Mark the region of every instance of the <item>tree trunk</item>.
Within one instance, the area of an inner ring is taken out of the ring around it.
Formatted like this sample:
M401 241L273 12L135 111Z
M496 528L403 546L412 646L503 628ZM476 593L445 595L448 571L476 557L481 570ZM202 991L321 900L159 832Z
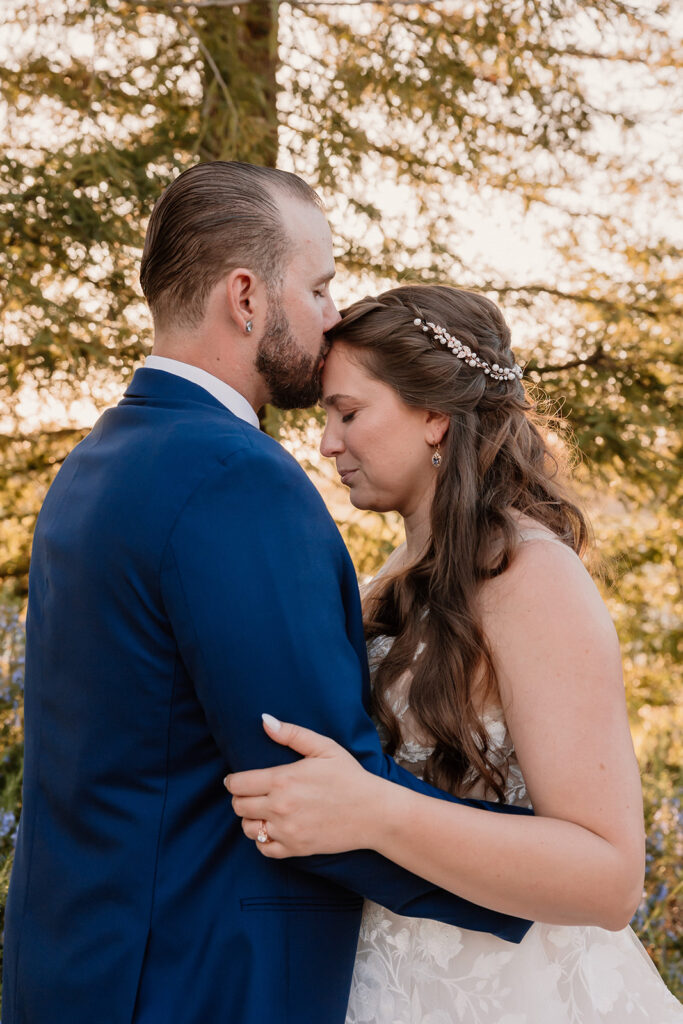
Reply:
M234 8L202 8L192 21L200 45L203 64L203 104L201 109L198 154L202 160L238 160L274 167L277 161L278 149L278 127L276 71L278 66L278 10L276 0L263 0Z

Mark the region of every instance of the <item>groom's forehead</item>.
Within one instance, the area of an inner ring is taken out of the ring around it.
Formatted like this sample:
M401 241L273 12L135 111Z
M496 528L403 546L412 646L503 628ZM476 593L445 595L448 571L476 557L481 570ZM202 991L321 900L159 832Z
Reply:
M332 236L327 220L323 212L312 203L308 203L287 197L280 204L280 211L284 227L293 245L294 254L316 250L321 251L329 250L331 258L332 244Z
M305 278L307 287L314 289L321 288L332 280L336 273L331 243L327 246L321 244L306 244L293 248L288 263L288 271Z

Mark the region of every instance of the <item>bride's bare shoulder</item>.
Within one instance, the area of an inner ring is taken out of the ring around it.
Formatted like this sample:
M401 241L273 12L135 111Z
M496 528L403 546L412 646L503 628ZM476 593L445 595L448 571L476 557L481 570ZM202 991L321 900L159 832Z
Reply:
M482 584L479 596L479 604L485 631L500 629L501 619L524 620L525 614L535 612L540 621L548 622L555 617L561 618L567 615L570 608L601 621L609 622L609 616L594 581L576 553L549 530L540 524L520 523L520 538L510 565L502 574Z

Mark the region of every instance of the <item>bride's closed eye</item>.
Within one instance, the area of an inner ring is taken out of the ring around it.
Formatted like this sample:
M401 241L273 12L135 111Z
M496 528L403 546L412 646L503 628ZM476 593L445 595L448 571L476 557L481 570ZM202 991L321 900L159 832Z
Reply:
M341 417L342 423L346 423L351 422L354 418L356 414L355 412L351 412L346 414Z

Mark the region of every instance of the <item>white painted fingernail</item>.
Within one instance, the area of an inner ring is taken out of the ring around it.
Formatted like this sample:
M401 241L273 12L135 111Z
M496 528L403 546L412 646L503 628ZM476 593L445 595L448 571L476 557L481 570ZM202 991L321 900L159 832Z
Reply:
M282 723L277 719L273 716L266 713L261 715L263 722L269 726L273 731L279 731L281 727Z

